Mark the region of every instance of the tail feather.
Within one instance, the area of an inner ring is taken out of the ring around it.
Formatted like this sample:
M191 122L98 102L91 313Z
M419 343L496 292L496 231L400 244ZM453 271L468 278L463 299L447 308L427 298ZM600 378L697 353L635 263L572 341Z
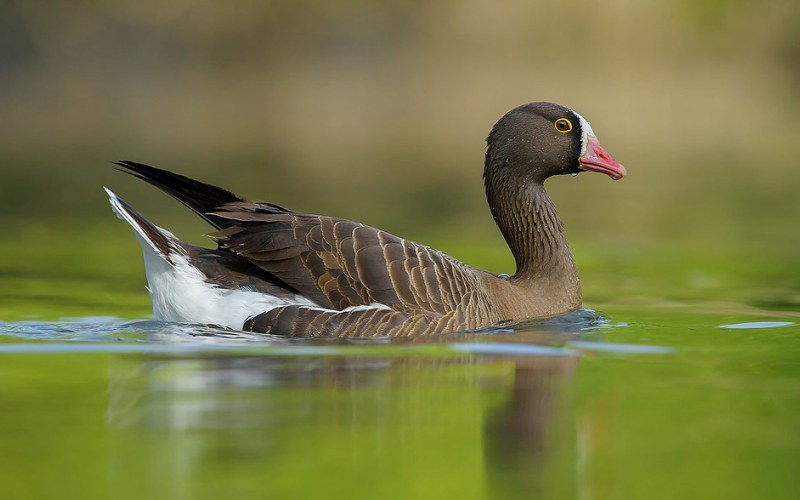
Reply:
M157 187L177 199L214 227L221 230L226 224L226 219L212 214L217 208L228 203L245 201L232 193L222 188L195 180L185 176L132 161L120 161L114 162L122 171L139 178Z
M182 250L174 243L178 241L172 233L155 225L145 218L145 217L107 188L104 188L109 197L109 199L112 209L119 218L127 222L134 230L141 241L152 249L157 254L166 261L172 264L173 262L170 255Z

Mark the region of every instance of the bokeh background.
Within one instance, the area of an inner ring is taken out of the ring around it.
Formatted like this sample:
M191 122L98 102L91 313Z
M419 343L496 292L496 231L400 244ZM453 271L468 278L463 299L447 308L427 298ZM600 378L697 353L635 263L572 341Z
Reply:
M44 304L58 304L58 313L143 316L148 309L138 248L128 229L111 215L101 186L109 186L161 225L198 244L207 228L179 205L140 182L115 171L108 161L127 159L153 164L224 186L239 194L306 211L352 218L437 247L473 265L509 272L513 263L485 205L481 179L484 138L493 123L510 108L528 101L549 100L572 107L590 120L603 145L629 169L629 177L619 182L588 174L551 180L548 187L558 206L583 275L587 305L621 307L646 301L729 301L789 310L800 305L800 273L795 265L800 237L800 154L800 3L793 0L619 0L554 2L508 1L214 1L208 0L10 1L0 3L0 228L3 232L0 297L3 317L52 314Z

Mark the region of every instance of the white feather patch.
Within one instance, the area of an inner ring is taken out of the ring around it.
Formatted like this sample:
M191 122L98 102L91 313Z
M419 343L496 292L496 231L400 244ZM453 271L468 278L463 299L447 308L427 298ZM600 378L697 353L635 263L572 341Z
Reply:
M295 295L286 300L270 295L242 289L225 289L206 282L205 277L199 270L190 264L184 256L176 255L171 256L174 266L159 258L148 248L144 248L146 272L155 319L169 321L213 324L239 330L248 318L280 306L297 305L316 307L316 303L300 295Z
M589 122L579 114L573 111L578 118L581 125L582 134L581 139L581 151L580 156L585 155L588 145L588 137L594 137L595 135Z

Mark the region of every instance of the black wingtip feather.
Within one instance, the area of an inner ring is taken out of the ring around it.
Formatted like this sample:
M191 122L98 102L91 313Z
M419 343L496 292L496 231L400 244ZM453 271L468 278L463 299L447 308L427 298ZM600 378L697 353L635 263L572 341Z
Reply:
M240 197L222 188L201 182L179 174L133 161L115 161L114 164L118 166L119 170L141 179L158 188L180 201L202 218L215 227L220 229L226 225L225 219L209 213L228 203L244 201Z

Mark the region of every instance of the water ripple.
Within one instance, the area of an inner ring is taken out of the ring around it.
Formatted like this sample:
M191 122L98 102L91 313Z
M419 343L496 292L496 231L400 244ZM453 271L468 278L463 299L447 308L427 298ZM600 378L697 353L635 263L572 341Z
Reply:
M211 325L166 322L153 320L131 321L105 316L66 318L56 321L34 321L0 322L0 336L21 339L23 343L0 342L0 353L26 352L31 353L60 352L109 353L185 354L201 352L242 352L275 355L307 355L311 356L375 354L386 355L403 355L433 349L439 354L462 354L504 356L575 356L581 353L570 346L563 347L564 343L582 334L625 325L613 324L601 313L588 309L581 310L554 318L507 324L469 332L462 332L418 339L360 338L289 338L281 336L236 331ZM503 341L488 340L494 336ZM379 348L390 345L390 350ZM580 349L592 348L578 345Z
M759 322L748 322L732 324L719 325L718 328L733 329L760 329L775 328L792 326L796 323L785 321L761 321Z
M499 343L479 342L477 343L460 343L450 344L450 348L457 351L478 355L521 356L578 356L580 352L570 349L543 345L512 343Z
M674 348L654 345L632 344L628 344L605 342L573 341L567 343L567 346L575 349L597 351L624 354L668 354L676 351Z

